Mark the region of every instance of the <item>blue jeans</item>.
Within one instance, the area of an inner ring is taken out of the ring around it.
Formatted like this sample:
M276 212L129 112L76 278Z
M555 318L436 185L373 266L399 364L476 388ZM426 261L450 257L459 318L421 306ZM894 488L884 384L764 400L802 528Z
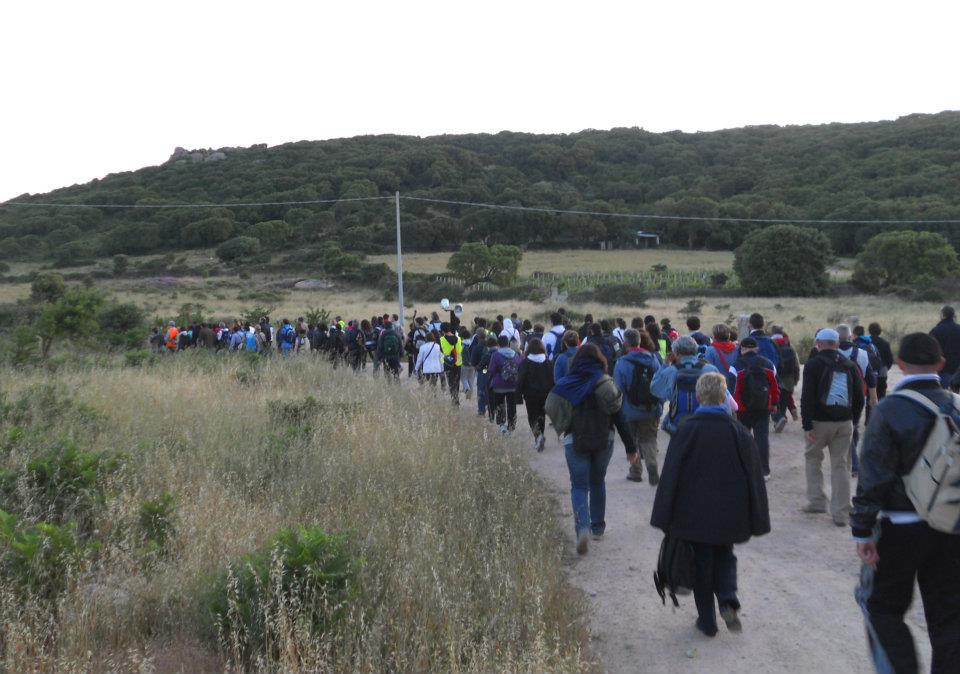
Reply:
M740 605L737 596L737 560L733 552L733 545L715 545L699 543L693 543L695 569L694 598L698 613L698 621L707 632L717 632L715 598L721 606L728 605L739 611Z
M589 530L596 534L602 534L605 529L605 476L613 451L614 435L611 430L608 446L604 451L592 454L580 454L573 449L573 438L569 434L565 439L565 454L571 481L571 498L575 521L576 533L578 537Z
M488 402L488 395L487 374L478 369L476 371L476 386L477 394L478 414L482 415L486 413Z
M758 448L764 476L770 474L769 457L769 430L770 414L748 412L741 415L740 419L741 423L749 429L752 433Z

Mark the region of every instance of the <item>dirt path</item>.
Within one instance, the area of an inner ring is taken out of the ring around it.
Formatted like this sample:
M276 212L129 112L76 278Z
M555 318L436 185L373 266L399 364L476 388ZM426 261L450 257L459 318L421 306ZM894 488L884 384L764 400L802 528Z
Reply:
M580 558L573 550L573 524L567 469L560 444L554 434L542 455L530 450L530 463L553 487L570 540L569 577L590 599L592 639L604 670L611 672L816 672L824 674L873 671L869 662L861 615L853 597L859 566L848 529L836 528L828 515L811 516L798 512L806 500L800 423L790 423L782 434L771 434L772 479L767 483L773 532L736 548L739 564L739 585L744 631L739 636L727 633L721 622L719 635L713 639L705 638L692 626L697 614L691 597L681 598L681 608L663 607L651 581L662 534L648 525L654 494L652 486L626 481L627 463L619 440L607 477L607 530L602 542L592 542L589 554ZM909 620L924 662L929 663L929 646L919 600ZM518 416L517 442L527 443L530 437L522 407ZM668 439L661 433L660 456L661 464ZM825 482L829 489L828 465L825 460Z

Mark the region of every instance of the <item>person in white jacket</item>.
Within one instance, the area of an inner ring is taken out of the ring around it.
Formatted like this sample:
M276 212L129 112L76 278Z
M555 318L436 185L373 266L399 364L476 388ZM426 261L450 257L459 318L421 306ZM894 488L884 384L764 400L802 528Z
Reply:
M425 381L430 381L431 385L435 386L438 380L444 371L443 356L441 348L437 342L436 333L430 331L427 335L426 340L419 349L415 369L421 384Z

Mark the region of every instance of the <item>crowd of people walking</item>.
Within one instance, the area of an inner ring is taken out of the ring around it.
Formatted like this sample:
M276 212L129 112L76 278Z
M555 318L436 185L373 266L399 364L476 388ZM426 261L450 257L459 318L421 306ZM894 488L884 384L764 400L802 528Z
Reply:
M896 357L879 324L824 327L815 333L804 367L783 325L767 325L762 314L751 314L742 333L723 323L704 333L697 317L687 318L685 334L653 316L596 321L589 314L575 323L562 308L549 316L549 326L512 316L478 317L465 326L458 312L415 317L407 327L390 313L359 321L336 317L326 325L283 319L277 327L265 316L259 322L158 328L150 340L158 351L174 352L193 347L283 355L306 351L327 359L335 366L383 374L387 381L400 382L403 371L422 386L441 387L455 405L475 401L477 416L488 418L504 435L517 432L518 406L524 406L533 449L544 452L548 425L559 435L569 473L577 553L588 554L590 542L602 540L606 526L606 475L619 435L627 458L626 478L657 488L651 523L687 546L699 630L710 637L717 634L716 611L731 631L740 631L735 545L771 531L765 483L778 468L770 459L770 432L781 433L791 420L802 424L807 499L801 511L812 516L827 514L838 527L851 527L864 568L857 596L864 613L871 652L879 672L917 672L916 649L903 620L918 581L927 619L935 672L960 672L960 397L960 328L949 305L931 332L903 336ZM937 486L920 506L912 493L930 486L915 475L924 464L926 481ZM895 364L905 375L891 392L887 381ZM824 492L823 461L829 457L830 497ZM658 445L662 432L670 441L661 467ZM928 514L938 508L936 527ZM938 475L928 466L944 466Z

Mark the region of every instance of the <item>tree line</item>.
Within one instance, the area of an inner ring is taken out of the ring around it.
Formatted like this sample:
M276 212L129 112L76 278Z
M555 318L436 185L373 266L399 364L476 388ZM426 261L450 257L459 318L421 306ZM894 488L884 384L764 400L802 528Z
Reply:
M23 195L15 201L62 202L85 205L77 209L0 206L0 259L50 259L64 266L104 255L133 255L219 246L243 237L225 248L225 256L235 259L326 244L361 253L388 252L394 245L394 213L390 202L377 201L297 206L273 205L225 208L99 209L94 204L143 205L182 203L276 202L389 196L395 192L436 199L615 213L648 213L706 218L697 222L671 219L644 221L596 216L505 211L407 201L403 203L404 246L411 251L455 250L468 241L531 247L581 247L607 241L630 246L638 229L659 233L664 243L691 249L735 249L763 224L719 221L711 218L910 220L960 219L960 112L946 112L934 115L913 115L890 122L783 127L761 126L705 133L651 133L635 127L557 135L509 133L428 137L375 136L227 150L225 160L205 162L181 155L159 166L122 173L40 195ZM908 227L865 224L821 227L835 254L853 255L877 234ZM955 247L960 241L957 227L929 223L908 228L941 232Z

